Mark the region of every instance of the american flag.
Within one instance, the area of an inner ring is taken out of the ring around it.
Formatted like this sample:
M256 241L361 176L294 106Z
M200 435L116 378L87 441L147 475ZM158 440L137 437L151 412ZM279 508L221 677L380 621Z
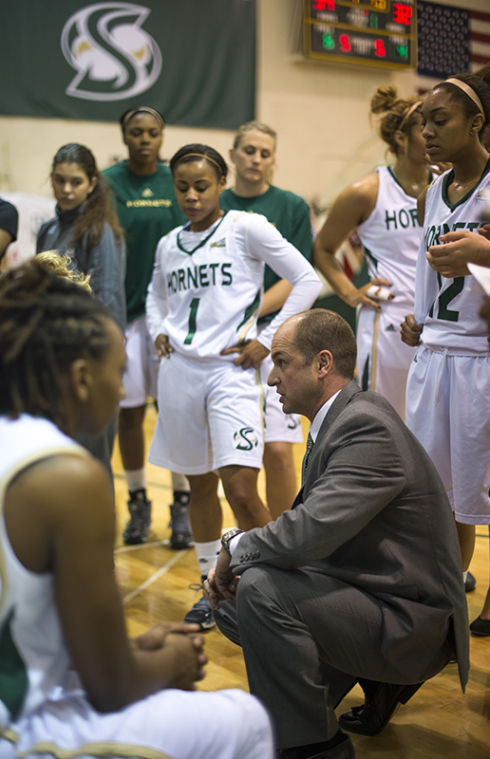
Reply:
M423 92L437 82L457 73L475 71L490 62L490 14L470 7L461 8L418 0L417 9L418 75L425 78L420 82L419 92ZM429 81L428 76L434 81Z

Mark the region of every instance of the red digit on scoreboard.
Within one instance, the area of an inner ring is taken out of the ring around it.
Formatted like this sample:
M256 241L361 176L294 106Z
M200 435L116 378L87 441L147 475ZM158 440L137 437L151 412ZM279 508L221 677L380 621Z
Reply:
M335 0L313 0L313 10L317 10L322 11L326 10L335 11Z
M386 51L384 43L382 39L376 39L374 45L375 43L375 48L374 52L377 57L386 57Z
M409 4L395 2L393 5L393 22L403 24L410 25L412 16L412 8Z
M344 33L339 36L339 40L341 51L346 52L350 52L351 50L351 45L349 37L350 36Z

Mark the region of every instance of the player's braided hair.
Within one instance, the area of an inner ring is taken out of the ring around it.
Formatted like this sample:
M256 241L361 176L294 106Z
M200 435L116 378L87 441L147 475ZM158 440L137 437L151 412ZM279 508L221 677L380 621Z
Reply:
M396 155L399 149L395 139L395 134L397 130L401 129L404 133L409 134L412 127L416 122L417 107L410 111L416 105L417 101L416 97L404 98L400 98L396 88L391 85L386 85L378 88L374 93L371 99L371 113L384 113L379 122L379 132L382 139L389 147L390 151Z
M217 174L218 179L222 178L226 179L228 172L228 168L226 162L218 151L208 145L197 143L192 143L184 146L177 151L170 160L170 168L173 176L177 167L181 163L185 163L205 159Z
M0 277L0 413L16 418L23 412L47 417L59 426L63 424L63 401L68 369L74 360L81 357L90 357L99 361L111 345L107 330L107 319L114 319L98 300L79 286L48 271L42 263L34 259Z

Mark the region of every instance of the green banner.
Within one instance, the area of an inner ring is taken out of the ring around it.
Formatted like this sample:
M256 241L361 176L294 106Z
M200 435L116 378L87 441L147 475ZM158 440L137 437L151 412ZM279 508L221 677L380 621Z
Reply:
M255 52L256 0L144 0L143 4L124 2L82 2L78 0L14 0L4 12L0 30L0 54L2 77L0 114L114 121L128 108L138 104L148 104L160 110L169 124L232 129L255 116Z

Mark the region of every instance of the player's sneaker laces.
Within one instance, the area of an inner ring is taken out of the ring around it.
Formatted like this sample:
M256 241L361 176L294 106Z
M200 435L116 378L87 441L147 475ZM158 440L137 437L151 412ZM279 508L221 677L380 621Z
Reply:
M187 504L177 502L170 505L170 525L171 529L170 546L175 550L180 550L185 549L193 545L193 540L189 517L189 508Z
M215 626L216 623L214 619L213 611L208 601L203 595L193 606L189 612L185 615L184 620L186 623L199 624L202 631L210 629ZM203 586L202 584L193 584L189 587L194 590L202 590Z
M124 543L129 545L143 543L147 540L148 532L151 522L151 501L147 500L145 489L139 489L134 491L130 491L130 498L128 501L128 509L130 514L130 518L123 532L123 539Z

